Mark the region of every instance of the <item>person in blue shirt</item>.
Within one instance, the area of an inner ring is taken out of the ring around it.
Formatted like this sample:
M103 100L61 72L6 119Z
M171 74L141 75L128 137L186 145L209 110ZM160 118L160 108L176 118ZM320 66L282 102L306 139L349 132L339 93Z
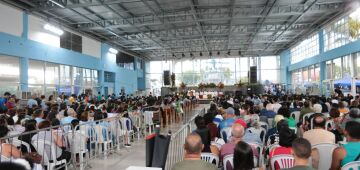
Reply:
M0 110L6 110L6 106L5 105L7 101L11 94L9 92L5 92L3 96L4 97L0 97Z
M33 118L37 123L38 124L44 121L46 119L43 119L44 115L43 110L42 109L38 109L34 111L32 115Z
M266 105L266 111L260 112L260 116L266 116L268 118L274 118L276 114L274 111L274 107L273 104L269 103Z
M219 127L220 132L223 128L230 127L234 124L235 120L235 110L231 107L230 107L226 109L225 112L226 113L224 118L225 118L224 120L220 122Z
M37 106L38 106L38 102L35 100L37 96L34 94L30 97L32 98L28 100L27 104L28 108L31 108L36 105Z
M64 110L64 115L65 117L61 120L61 124L63 125L66 124L70 124L72 120L76 119L76 116L77 114L74 109L70 108L68 109L65 111Z

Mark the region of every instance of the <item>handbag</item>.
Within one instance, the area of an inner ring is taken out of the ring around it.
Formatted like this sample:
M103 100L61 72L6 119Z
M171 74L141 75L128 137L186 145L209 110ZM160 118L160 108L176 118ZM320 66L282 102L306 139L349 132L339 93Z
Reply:
M26 156L31 159L34 163L39 164L41 164L42 160L42 156L36 152L31 152L26 155Z

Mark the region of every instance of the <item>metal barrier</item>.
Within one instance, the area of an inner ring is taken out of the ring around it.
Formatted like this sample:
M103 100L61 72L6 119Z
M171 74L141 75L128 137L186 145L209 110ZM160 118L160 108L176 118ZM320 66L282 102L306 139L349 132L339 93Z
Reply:
M0 153L3 153L3 149L8 150L8 149L4 147L13 146L9 157L1 156L0 161L11 161L19 157L17 154L21 150L20 154L35 152L42 156L41 164L48 169L58 169L64 167L71 167L74 169L84 169L88 166L89 160L101 157L106 158L109 153L116 151L124 147L125 144L130 144L130 138L135 136L138 131L133 129L132 121L128 118L122 117L120 113L118 116L110 118L94 121L82 122L74 127L70 124L60 125L22 133L10 135L0 139L0 144L12 144L10 145L1 145L0 149Z
M200 115L201 116L205 114L205 108L203 108L200 112L196 114L185 124L176 132L172 134L166 163L165 170L170 170L174 164L182 160L183 160L184 155L184 151L183 146L185 143L185 139L189 133L190 134L194 129L195 131L195 118Z
M109 118L95 121L91 120L84 122L80 121L79 125L73 126L69 124L60 125L21 133L16 133L15 128L10 131L9 135L0 139L0 153L3 153L3 149L9 150L6 147L10 146L10 156L6 157L1 154L0 161L11 161L24 155L15 155L21 150L20 154L31 153L37 153L42 156L40 164L36 164L37 170L46 169L50 170L64 168L78 169L83 170L90 166L90 160L98 158L105 158L110 154L124 148L126 144L130 144L130 139L140 138L141 134L145 135L151 133L154 129L150 128L155 124L146 122L144 113L135 116L129 113L130 118L121 117L124 114L110 114ZM175 152L174 156L168 156L168 162L170 159L174 163L182 159L183 152L181 148L188 133L195 127L194 122L195 116L205 113L204 108L200 113L196 114L190 121L174 134L172 136L169 153ZM188 103L184 108L184 112L188 113L195 107L193 103ZM4 146L5 143L10 145ZM167 168L171 164L167 164Z

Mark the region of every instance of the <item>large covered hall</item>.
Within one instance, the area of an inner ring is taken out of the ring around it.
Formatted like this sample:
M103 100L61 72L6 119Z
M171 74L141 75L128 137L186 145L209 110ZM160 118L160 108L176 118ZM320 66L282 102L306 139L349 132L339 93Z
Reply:
M230 170L360 170L360 0L0 0L0 170Z

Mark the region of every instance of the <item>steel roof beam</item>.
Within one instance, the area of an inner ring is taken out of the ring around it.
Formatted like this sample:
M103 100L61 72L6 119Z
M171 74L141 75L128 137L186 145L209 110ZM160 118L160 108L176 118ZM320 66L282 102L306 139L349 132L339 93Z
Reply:
M315 5L318 0L312 0L314 1L309 4L311 5L308 5L303 14L298 16L294 21L292 21L286 29L282 31L281 32L280 34L276 34L274 39L272 40L275 41L281 37L288 29L302 18L306 12L310 10L312 6L313 7ZM264 51L268 49L272 44L273 43L269 43L264 49Z
M190 6L193 18L193 19L195 22L198 28L198 30L202 38L203 43L205 48L208 53L209 51L209 50L208 46L206 42L206 38L204 36L203 29L202 31L202 26L200 22L199 20L198 22L198 15L196 10L194 6L195 5L198 3L195 3L195 0L189 0L190 2Z
M271 0L267 0L265 7L266 5L266 7L261 13L262 16L265 12L265 17L257 19L257 24L256 24L257 26L259 22L260 24L261 25L257 28L255 33L250 37L251 38L247 41L251 43L253 40L258 34L258 33L263 25L264 25L265 21L273 9L274 5L276 4L277 0L274 0L272 4L268 8L267 13L266 10L266 9L269 4Z
M96 22L102 23L107 22L112 23L107 25L107 27L120 28L125 28L130 27L134 25L141 27L142 26L152 26L168 24L197 23L193 20L193 15L188 11L184 13L175 16L170 13L169 15L163 14L165 15L151 15L135 17L125 18L126 19L120 18L116 18L104 20L99 20ZM238 13L234 13L233 17L229 17L228 13L221 13L217 14L213 17L209 17L211 13L207 10L203 11L204 10L198 10L196 14L204 17L200 18L196 18L198 22L216 21L235 20L244 19L248 19L252 17L261 18L266 17L266 15L262 15L253 13L253 11ZM323 7L319 8L310 8L316 11L322 13L330 10L335 11L341 9L343 6L343 4L339 4L335 5L334 4L330 5L327 5ZM100 29L92 23L86 22L78 22L73 24L85 29ZM281 16L301 15L303 13L299 12L295 13L291 11L294 8L289 8L289 10L281 12ZM165 20L161 23L162 18L168 18L171 22ZM272 17L271 12L267 17ZM160 20L156 19L160 16ZM272 12L277 10L273 9Z
M229 13L231 18L229 21L229 28L231 29L229 29L227 37L228 37L228 41L226 45L226 49L228 49L231 35L232 31L231 28L232 30L233 21L232 23L233 19L233 12L234 8L235 0L231 0L229 5L230 5Z

